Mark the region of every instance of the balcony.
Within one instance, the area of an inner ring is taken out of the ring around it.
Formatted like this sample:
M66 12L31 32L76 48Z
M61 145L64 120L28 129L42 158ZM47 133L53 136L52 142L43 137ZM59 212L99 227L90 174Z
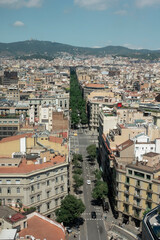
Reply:
M152 202L152 196L147 196L146 202L147 201Z
M124 200L123 203L129 205L130 204L129 200Z
M124 194L129 195L129 190L124 190Z
M136 213L135 214L134 212L133 217L139 220L141 220L141 218L140 214Z
M136 184L135 187L136 188L141 189L141 185L140 184Z
M151 192L152 194L153 190L148 186L147 188L147 192Z
M136 198L140 198L143 197L139 194L136 194L135 192L134 197Z
M129 186L131 184L129 182L125 182L125 185Z
M142 207L142 205L135 203L133 203L133 207L139 209L143 208Z

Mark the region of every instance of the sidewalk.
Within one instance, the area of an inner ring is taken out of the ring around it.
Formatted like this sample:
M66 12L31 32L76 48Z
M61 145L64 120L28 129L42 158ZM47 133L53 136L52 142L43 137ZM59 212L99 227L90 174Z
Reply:
M110 210L110 211L106 213L103 213L104 220L105 226L107 232L110 231L112 232L113 226L113 225L117 225L117 226L122 228L123 229L124 229L133 234L137 236L137 234L141 233L140 232L139 229L134 226L134 222L133 225L131 221L129 224L125 224L123 223L122 225L122 220L121 218L115 219L113 216L111 209ZM123 238L126 239L128 238ZM123 237L122 235L121 237Z

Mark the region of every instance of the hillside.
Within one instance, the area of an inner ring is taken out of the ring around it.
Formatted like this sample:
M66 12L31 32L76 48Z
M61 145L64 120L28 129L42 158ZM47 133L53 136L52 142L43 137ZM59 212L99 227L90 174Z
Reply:
M61 56L63 52L64 53L68 53L74 56L81 55L86 55L105 56L106 54L110 54L120 56L135 57L137 58L152 59L150 60L160 58L160 50L154 51L142 49L143 50L135 50L124 47L118 46L109 46L101 48L93 48L77 47L65 44L47 41L28 40L26 41L17 42L11 43L0 43L0 56L11 56L15 57L32 58L33 56L38 58L38 56L40 57L44 57L50 59L51 59L57 56Z

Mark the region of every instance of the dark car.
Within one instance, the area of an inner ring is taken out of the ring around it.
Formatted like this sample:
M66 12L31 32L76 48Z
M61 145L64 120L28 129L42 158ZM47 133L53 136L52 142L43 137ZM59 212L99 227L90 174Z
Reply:
M109 206L108 202L103 202L102 207L103 205L103 210L105 211L109 211Z
M94 220L96 217L96 212L94 211L91 212L91 216Z

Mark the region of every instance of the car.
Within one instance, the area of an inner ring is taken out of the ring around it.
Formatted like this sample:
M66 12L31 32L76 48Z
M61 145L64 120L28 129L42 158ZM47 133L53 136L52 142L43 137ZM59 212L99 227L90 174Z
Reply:
M96 212L94 211L91 212L91 216L94 220L96 217Z
M89 186L91 184L91 180L88 180L86 181Z
M66 231L69 233L73 232L71 231L73 230L69 227L66 227Z

